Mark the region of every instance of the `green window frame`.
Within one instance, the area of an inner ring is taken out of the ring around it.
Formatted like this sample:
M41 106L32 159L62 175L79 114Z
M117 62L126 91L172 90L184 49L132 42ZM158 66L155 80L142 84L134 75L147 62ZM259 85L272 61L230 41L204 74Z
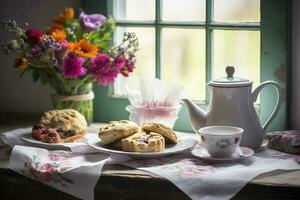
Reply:
M156 0L156 18L154 22L120 21L116 22L117 26L139 26L143 27L148 26L155 27L156 73L156 77L160 79L161 59L160 44L162 27L176 27L184 28L197 27L205 28L206 34L206 82L210 81L211 75L212 47L212 30L260 30L261 46L260 54L261 56L261 82L268 80L274 80L280 83L282 93L284 97L282 106L278 115L274 121L268 129L268 131L277 130L281 130L287 128L289 124L288 122L289 88L290 83L288 78L290 70L289 46L289 29L291 4L290 1L274 0L261 0L261 23L220 23L212 21L213 7L213 0L206 0L206 21L203 23L185 23L166 22L162 21L160 16L161 4L161 0ZM128 119L129 114L124 108L129 104L129 100L113 97L113 86L106 87L94 86L95 95L94 108L94 121L105 122L113 120ZM87 13L101 13L107 15L113 15L113 0L85 0L82 4ZM260 103L260 110L259 115L263 123L267 119L274 107L276 100L273 96L275 91L270 88L266 88L262 93ZM175 125L175 130L188 131L192 131L188 117L188 113L184 105L183 108L179 114L179 118ZM204 108L207 106L207 102L202 102L198 105Z

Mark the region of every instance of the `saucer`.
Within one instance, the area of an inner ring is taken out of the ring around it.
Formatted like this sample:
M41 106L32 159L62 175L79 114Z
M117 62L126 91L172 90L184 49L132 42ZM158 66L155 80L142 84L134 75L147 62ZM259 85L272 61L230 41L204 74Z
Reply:
M256 149L253 150L257 153L260 152L261 152L267 149L269 141L267 140L269 139L264 139L261 145L261 146Z
M199 147L194 149L191 153L196 157L197 157L206 162L215 163L234 162L243 160L250 157L254 154L254 151L251 149L247 147L240 147L240 149L241 153L235 153L230 157L223 158L219 158L211 157L207 150L202 146Z

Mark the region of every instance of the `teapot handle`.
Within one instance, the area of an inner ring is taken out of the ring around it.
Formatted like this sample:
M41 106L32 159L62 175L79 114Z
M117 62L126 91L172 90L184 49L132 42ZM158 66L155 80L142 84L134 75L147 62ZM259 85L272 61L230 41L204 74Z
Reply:
M278 96L277 99L276 105L272 113L265 123L262 127L263 131L265 132L267 128L271 123L274 119L278 113L280 109L282 103L281 98L282 100L282 95L280 91L280 87L278 83L274 81L266 81L262 83L253 91L252 96L252 101L253 103L256 102L257 99L259 94L264 87L268 85L270 85L274 87L276 89L277 95Z

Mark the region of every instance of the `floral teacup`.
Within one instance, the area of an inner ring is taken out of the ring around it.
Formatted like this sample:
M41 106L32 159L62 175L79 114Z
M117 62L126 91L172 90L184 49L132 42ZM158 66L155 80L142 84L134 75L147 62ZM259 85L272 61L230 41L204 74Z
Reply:
M243 132L244 130L241 128L230 126L209 126L201 128L198 132L201 136L202 141L203 145L207 150L209 154L213 157L220 158L224 158L232 156L238 150Z

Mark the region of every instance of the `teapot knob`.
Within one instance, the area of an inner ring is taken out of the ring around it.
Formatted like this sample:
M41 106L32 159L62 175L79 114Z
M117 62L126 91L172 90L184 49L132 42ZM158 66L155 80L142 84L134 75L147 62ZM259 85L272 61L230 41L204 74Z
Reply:
M226 68L227 78L232 78L235 71L235 68L232 66L227 66Z

